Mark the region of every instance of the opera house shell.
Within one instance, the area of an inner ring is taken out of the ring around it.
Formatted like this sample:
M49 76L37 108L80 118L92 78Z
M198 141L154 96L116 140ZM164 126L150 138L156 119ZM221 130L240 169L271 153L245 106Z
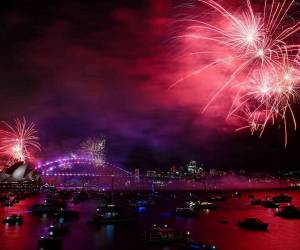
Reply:
M11 188L33 188L37 185L40 185L41 181L41 177L39 173L33 169L35 168L23 162L18 162L0 172L0 188L10 189Z

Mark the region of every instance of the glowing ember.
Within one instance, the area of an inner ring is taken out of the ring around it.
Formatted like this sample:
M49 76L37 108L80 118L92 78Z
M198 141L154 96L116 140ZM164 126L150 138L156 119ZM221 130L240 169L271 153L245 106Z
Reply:
M97 166L104 166L105 164L105 148L106 142L105 138L88 138L88 139L81 143L81 147L80 154L90 158L94 160Z
M0 151L3 156L8 157L10 162L20 161L24 161L31 157L31 151L34 149L40 150L40 145L38 141L38 137L36 136L37 130L36 132L34 123L27 123L24 117L22 120L16 119L14 124L10 124L6 122L2 122L3 127L0 131Z
M211 60L205 65L175 82L172 86L192 76L217 65L226 63L229 59L234 62L229 70L227 79L206 105L204 111L210 106L227 87L233 89L232 104L227 117L236 116L246 121L248 125L238 129L250 128L251 133L258 132L261 136L267 124L272 124L283 122L285 134L285 147L287 143L287 120L291 120L296 130L296 123L291 106L297 98L300 75L299 66L299 44L291 44L290 39L300 28L300 22L289 24L287 16L293 4L293 1L285 1L281 2L265 0L264 7L261 12L255 12L249 0L246 1L246 6L242 6L244 11L230 12L218 3L212 0L198 0L203 4L214 10L212 21L205 21L200 18L188 18L180 20L187 23L186 33L177 37L201 41L208 41L218 48L208 52L206 48L191 54L211 54ZM223 20L222 24L215 21L220 15ZM221 50L221 57L217 56Z

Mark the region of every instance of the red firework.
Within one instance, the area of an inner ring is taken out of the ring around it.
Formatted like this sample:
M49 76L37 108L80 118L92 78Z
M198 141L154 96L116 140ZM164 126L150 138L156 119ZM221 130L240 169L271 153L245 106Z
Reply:
M244 1L243 11L238 10L235 12L229 11L220 4L213 0L197 0L207 6L212 12L213 17L210 22L197 18L186 18L178 21L186 22L186 33L176 38L186 38L198 41L210 41L218 51L222 51L222 56L216 57L216 51L205 48L191 53L210 55L210 62L175 82L172 86L217 65L224 64L229 61L233 61L236 66L229 71L227 79L212 97L205 107L204 112L211 105L226 88L232 88L234 93L232 104L227 117L234 116L238 117L249 124L236 130L249 128L252 134L256 132L261 136L267 124L273 124L283 122L285 134L285 147L287 143L287 120L291 121L296 130L296 122L292 107L298 96L298 90L300 81L299 58L300 44L291 43L291 38L300 28L300 22L288 21L288 16L294 1L286 0L279 2L275 0L265 0L263 8L259 11L255 11L249 0ZM221 16L226 26L214 22Z
M0 130L0 153L5 156L8 157L10 162L21 161L25 161L31 157L31 152L34 150L40 150L41 147L38 141L40 139L36 136L37 132L33 122L27 123L25 118L21 119L16 119L13 125L6 122L2 122L3 126Z

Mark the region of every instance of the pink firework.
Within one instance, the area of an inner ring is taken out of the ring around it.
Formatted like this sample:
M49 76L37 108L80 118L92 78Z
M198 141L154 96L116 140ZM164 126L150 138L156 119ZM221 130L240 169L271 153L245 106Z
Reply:
M38 141L39 138L36 136L37 132L35 129L34 123L27 123L25 118L21 119L23 120L17 119L15 120L14 124L10 124L6 122L2 122L3 126L0 130L0 150L1 154L9 158L9 162L21 161L25 161L31 157L32 150L39 150L41 149L40 145Z
M263 7L256 11L249 0L244 1L243 11L238 10L234 12L230 11L214 0L198 0L199 3L206 5L208 10L213 10L211 21L205 21L200 18L186 18L179 21L187 23L185 34L176 37L195 40L196 42L209 41L213 50L206 49L191 52L194 54L203 54L210 55L210 60L206 65L202 66L174 83L173 86L194 75L199 74L208 69L231 61L233 66L229 71L227 79L211 98L204 108L205 112L212 102L216 101L218 97L226 88L230 88L233 93L231 108L228 113L228 117L235 116L249 124L239 129L249 128L252 134L256 132L261 136L267 125L283 122L285 134L285 147L287 143L287 120L292 121L295 130L296 122L293 112L292 107L297 99L300 80L299 61L299 54L300 44L295 44L290 41L300 28L300 22L290 21L287 17L295 1L286 0L279 2L275 0L265 0ZM222 23L215 21L222 17Z

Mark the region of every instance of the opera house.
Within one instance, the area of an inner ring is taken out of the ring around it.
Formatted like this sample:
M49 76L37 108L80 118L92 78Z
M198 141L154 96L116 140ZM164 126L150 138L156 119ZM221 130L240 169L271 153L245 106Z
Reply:
M27 163L22 162L18 162L7 168L2 170L0 173L0 189L32 189L40 186L41 184L41 177L39 173L32 166L27 164Z

